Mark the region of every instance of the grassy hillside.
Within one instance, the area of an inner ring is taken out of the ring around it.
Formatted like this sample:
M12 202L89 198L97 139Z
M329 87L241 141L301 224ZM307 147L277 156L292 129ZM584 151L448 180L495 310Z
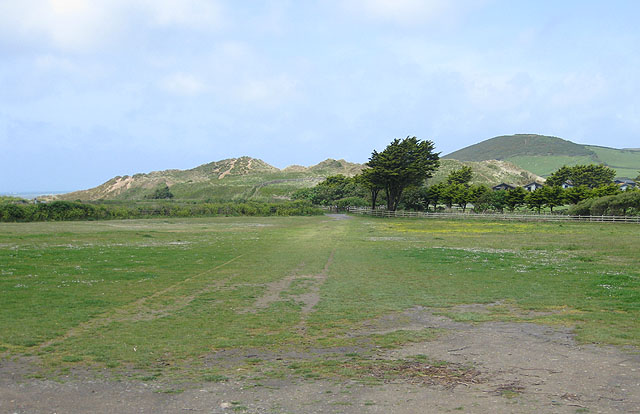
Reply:
M620 177L635 178L640 174L640 150L622 149L618 149L595 146L585 146L596 154L598 159L603 163L617 170Z
M301 188L312 187L331 175L342 174L348 176L356 175L364 168L363 164L351 163L344 160L329 159L310 167L295 165L281 170L260 160L248 157L242 157L205 164L189 170L175 170L155 171L150 173L115 177L101 185L91 189L60 195L55 198L62 200L80 200L84 201L107 200L143 200L161 186L167 185L176 199L222 201L249 200L269 202L289 198L292 193ZM475 171L472 182L493 185L503 182L515 184L525 184L541 178L508 162L501 161L464 162L453 160L442 160L441 167L429 182L435 183L443 181L452 170L468 165Z
M459 169L463 166L471 166L473 173L471 184L486 184L492 186L503 182L506 183L520 185L525 185L534 181L540 182L545 181L539 176L531 173L507 161L502 161L492 160L476 162L464 162L453 159L442 159L440 167L431 179L429 179L429 184L436 184L445 181L451 171Z
M542 176L548 175L564 165L591 164L589 163L603 164L615 169L618 177L635 178L640 172L640 150L610 148L577 144L557 137L528 134L495 137L448 154L443 158L467 161L480 161L493 159L509 161L521 168Z
M177 199L210 199L216 201L244 200L269 201L285 198L298 189L313 186L330 175L341 174L349 176L357 174L365 166L341 160L328 159L312 167L294 166L281 170L261 160L249 157L240 157L206 164L187 170L169 170L115 177L99 186L91 189L60 195L56 199L69 200L97 200L104 199L127 200L142 200L160 186L167 185Z

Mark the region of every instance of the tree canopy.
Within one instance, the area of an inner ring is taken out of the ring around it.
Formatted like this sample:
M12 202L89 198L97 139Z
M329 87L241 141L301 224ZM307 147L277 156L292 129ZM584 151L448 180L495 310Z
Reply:
M575 186L583 185L592 188L598 187L612 183L617 171L604 165L589 164L591 165L586 165L564 166L553 173L547 178L546 183L549 186L561 186L563 183L568 182Z
M460 169L454 170L450 172L447 178L447 184L467 184L471 181L473 172L471 167L467 166L462 166Z
M373 151L368 163L369 169L364 171L362 177L376 188L383 189L386 195L388 210L395 211L406 188L413 185L421 185L427 178L431 177L433 173L439 166L439 153L433 152L434 148L433 142L428 140L421 141L414 136L403 139L395 139L381 152Z

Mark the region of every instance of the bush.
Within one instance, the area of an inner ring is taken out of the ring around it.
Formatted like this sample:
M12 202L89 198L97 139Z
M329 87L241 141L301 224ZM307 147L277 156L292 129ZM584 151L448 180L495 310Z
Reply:
M345 210L349 207L368 207L370 203L362 197L348 197L342 199L336 200L335 204L339 210Z
M594 199L586 199L572 206L568 210L568 214L571 215L583 216L587 216L591 215L591 207L593 203Z

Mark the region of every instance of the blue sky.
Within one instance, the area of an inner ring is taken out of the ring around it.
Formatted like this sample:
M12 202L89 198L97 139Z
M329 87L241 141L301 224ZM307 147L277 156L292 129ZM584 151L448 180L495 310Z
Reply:
M373 149L382 150L393 138L411 136L432 140L443 154L500 134L537 133L558 136L575 142L616 147L640 147L640 1L389 0L0 0L0 192L73 190L93 187L114 176L172 168L185 169L216 160L249 155L281 168L291 164L311 165L330 157L365 162Z

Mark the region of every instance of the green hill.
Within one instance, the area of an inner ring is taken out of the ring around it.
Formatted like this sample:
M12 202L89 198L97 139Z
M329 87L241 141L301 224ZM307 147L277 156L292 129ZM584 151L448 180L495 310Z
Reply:
M462 161L481 161L494 159L508 161L524 169L541 176L547 176L564 165L590 164L592 163L603 164L615 169L618 177L635 178L640 172L640 149L619 149L578 144L557 137L529 134L512 135L495 137L467 147L446 155L444 159L454 159Z
M292 193L301 188L312 187L329 176L339 174L350 176L358 174L365 166L360 164L339 160L328 159L316 165L309 167L293 165L281 170L258 159L247 157L240 157L206 164L187 170L168 170L137 174L130 176L117 176L94 188L55 196L55 199L91 201L102 200L143 200L159 188L167 185L176 199L195 200L229 201L238 200L272 201L289 198ZM502 161L464 162L453 160L442 160L440 168L429 183L437 183L445 180L450 171L466 165L471 166L474 172L472 182L493 185L503 182L515 184L525 184L540 178L508 162Z

